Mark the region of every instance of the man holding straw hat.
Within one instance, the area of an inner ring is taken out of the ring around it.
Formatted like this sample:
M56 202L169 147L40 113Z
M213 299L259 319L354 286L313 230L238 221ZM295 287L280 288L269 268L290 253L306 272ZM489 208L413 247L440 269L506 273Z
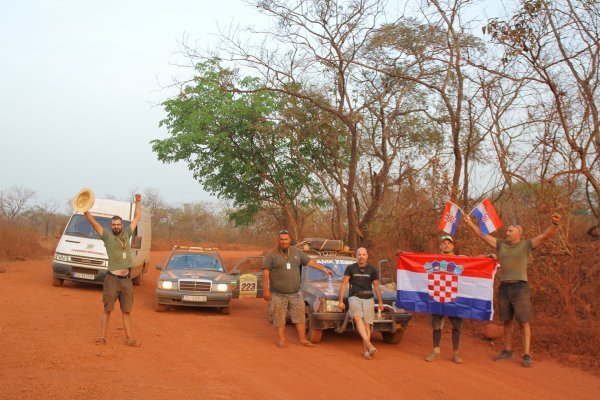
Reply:
M134 217L129 226L123 230L123 221L121 217L117 216L112 217L110 233L103 229L88 210L84 210L84 215L104 242L108 257L108 271L105 277L103 287L103 296L104 310L101 321L101 336L95 340L97 344L106 344L106 336L111 313L114 309L115 302L118 298L122 314L123 324L126 336L126 345L136 347L142 346L131 334L131 314L133 302L133 287L130 277L130 270L133 266L131 252L130 239L140 220L141 213L140 209L141 195L136 193L135 198L136 205Z

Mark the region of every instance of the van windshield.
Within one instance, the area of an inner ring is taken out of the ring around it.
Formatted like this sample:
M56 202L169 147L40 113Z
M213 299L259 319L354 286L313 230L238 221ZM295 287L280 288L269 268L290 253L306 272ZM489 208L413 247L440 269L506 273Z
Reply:
M100 239L99 235L98 235L84 215L78 214L74 214L71 218L65 232L66 235L76 236L90 238ZM94 216L97 222L102 226L103 230L111 231L111 218L109 217ZM125 228L130 225L130 221L123 220L124 229Z

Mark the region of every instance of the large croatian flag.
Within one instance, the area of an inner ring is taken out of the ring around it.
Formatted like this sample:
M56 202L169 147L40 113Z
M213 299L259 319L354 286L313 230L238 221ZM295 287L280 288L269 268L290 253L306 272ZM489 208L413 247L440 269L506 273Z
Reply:
M442 215L441 220L438 226L439 229L451 235L454 235L457 229L460 220L462 215L462 210L456 205L449 201L446 204L444 211Z
M496 263L492 258L455 256L435 254L400 253L398 262L397 281L397 306L412 311L421 312L482 320L491 320L493 316L493 285L496 268Z
M493 232L503 226L502 222L500 218L497 214L490 200L486 199L480 203L471 211L470 215L473 215L479 222L480 229L482 234L487 235Z

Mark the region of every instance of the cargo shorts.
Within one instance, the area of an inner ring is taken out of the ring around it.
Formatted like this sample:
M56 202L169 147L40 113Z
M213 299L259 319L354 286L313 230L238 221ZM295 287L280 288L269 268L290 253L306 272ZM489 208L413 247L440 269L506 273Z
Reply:
M363 299L355 296L348 297L349 311L351 317L362 317L364 323L371 325L373 324L375 312L374 311L374 298L367 299Z
M272 292L272 296L269 305L269 319L272 323L274 327L280 327L285 325L289 309L290 321L295 324L301 323L305 323L305 307L302 292L298 291L299 292L288 294L278 293Z
M529 322L531 314L531 308L530 293L527 281L520 281L518 282L504 283L503 281L500 285L498 294L499 316L500 320L504 322L512 320L513 318L520 323Z
M121 278L111 274L107 273L104 280L103 291L103 296L104 310L110 312L114 311L114 306L117 299L119 300L120 308L122 312L129 313L132 311L133 299L133 287L132 282L129 276Z

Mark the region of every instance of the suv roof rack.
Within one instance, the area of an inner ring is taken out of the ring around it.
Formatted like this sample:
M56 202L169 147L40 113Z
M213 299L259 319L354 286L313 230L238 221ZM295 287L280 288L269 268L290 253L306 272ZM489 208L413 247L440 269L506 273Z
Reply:
M214 247L200 247L188 246L174 245L172 250L182 249L184 250L203 251L218 251L218 248Z
M304 240L294 245L294 247L301 249L304 253L309 254L325 256L346 256L355 257L355 251L351 249L340 240L335 240L323 238L305 238Z

